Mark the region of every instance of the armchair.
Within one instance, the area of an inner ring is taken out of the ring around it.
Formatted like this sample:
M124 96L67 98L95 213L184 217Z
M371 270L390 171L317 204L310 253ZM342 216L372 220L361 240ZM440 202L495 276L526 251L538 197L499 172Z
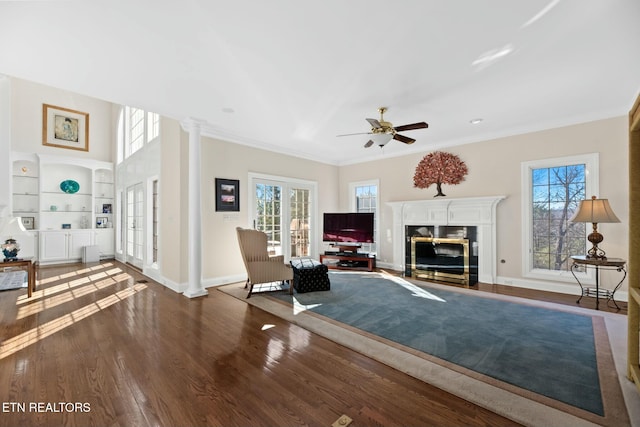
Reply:
M267 235L265 233L255 230L238 227L236 229L239 244L243 260L248 276L248 278L245 284L245 289L249 286L248 299L251 295L255 284L267 283L278 281L288 281L290 294L293 294L293 270L285 263L283 255L275 256L269 256L268 249Z

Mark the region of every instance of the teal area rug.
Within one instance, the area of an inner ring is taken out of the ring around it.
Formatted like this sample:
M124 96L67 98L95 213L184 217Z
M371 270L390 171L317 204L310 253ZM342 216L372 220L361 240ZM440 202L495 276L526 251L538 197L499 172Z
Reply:
M474 371L602 416L604 412L599 379L592 318L588 316L484 298L438 289L424 289L401 279L396 281L376 275L346 274L331 274L331 291L293 295L297 303L310 311ZM291 295L275 294L271 297L292 303Z
M384 273L335 272L330 272L331 291L289 295L287 291L256 293L277 290L272 286L254 288L254 295L247 300L243 283L220 286L219 290L313 332L465 399L528 426L553 425L591 426L595 425L640 427L640 412L632 408L640 405L640 397L625 375L626 316L425 282L404 279Z

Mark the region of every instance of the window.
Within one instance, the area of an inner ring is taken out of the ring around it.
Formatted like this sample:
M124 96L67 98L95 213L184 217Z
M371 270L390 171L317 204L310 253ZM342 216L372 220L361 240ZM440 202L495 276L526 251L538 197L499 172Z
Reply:
M133 107L125 106L122 111L120 122L119 137L120 135L118 161L120 162L125 158L127 158L142 148L144 144L152 141L159 136L160 122L160 116L155 113L149 112Z
M528 277L563 279L570 279L571 256L586 253L586 225L582 223L573 223L569 221L579 206L580 201L598 193L598 154L588 154L584 155L528 162L522 163L523 185L523 245L523 258L524 275Z
M375 242L371 244L363 244L362 249L367 252L373 253L377 253L377 243L379 239L378 232L378 214L379 210L378 203L378 180L372 180L374 181L359 182L350 184L351 206L352 211L360 213L374 213L374 237Z

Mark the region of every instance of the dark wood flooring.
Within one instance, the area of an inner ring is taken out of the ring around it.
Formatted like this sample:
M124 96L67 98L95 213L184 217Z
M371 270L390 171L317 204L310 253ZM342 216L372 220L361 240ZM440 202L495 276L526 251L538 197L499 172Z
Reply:
M38 287L32 298L26 299L26 289L0 292L0 426L329 426L344 413L353 419L351 426L513 426L513 422L287 322L211 288L207 297L190 300L142 276L137 270L113 260L90 266L74 265L39 268ZM570 304L568 298L529 291L482 285L479 289Z

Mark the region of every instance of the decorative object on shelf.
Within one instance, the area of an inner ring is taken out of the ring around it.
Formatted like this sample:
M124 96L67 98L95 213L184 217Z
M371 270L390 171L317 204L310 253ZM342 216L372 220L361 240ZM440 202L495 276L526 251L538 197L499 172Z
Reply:
M55 205L51 205L50 207L50 211L55 212L57 211L57 206Z
M108 217L96 217L96 228L107 228Z
M239 180L216 178L215 179L216 200L215 205L216 211L240 211L239 202Z
M62 225L62 229L71 229L71 224L65 223L63 224Z
M463 181L468 172L466 164L456 155L449 153L436 151L426 155L419 163L416 169L413 180L414 182L414 187L421 188L427 188L436 183L437 193L434 197L442 196L446 196L442 191L441 184L447 184L456 185Z
M592 247L587 252L586 258L597 259L606 259L606 253L601 249L598 246L604 239L602 234L597 231L597 223L619 223L620 221L611 209L608 199L599 199L594 196L590 199L582 200L578 209L569 222L577 222L592 223L592 232L588 235L587 239L592 243Z
M112 204L103 204L102 214L111 214L112 212Z
M43 126L42 130L43 138L43 145L83 151L89 151L89 114L66 108L43 104Z
M21 217L23 225L26 230L33 230L35 227L35 218L33 217Z
M17 259L17 256L20 249L20 245L15 238L19 236L32 236L25 228L20 217L9 217L7 218L0 218L0 236L7 237L4 243L0 245L6 260L10 260Z
M73 180L65 180L60 183L60 188L64 193L71 194L77 193L79 191L80 187L79 183Z

